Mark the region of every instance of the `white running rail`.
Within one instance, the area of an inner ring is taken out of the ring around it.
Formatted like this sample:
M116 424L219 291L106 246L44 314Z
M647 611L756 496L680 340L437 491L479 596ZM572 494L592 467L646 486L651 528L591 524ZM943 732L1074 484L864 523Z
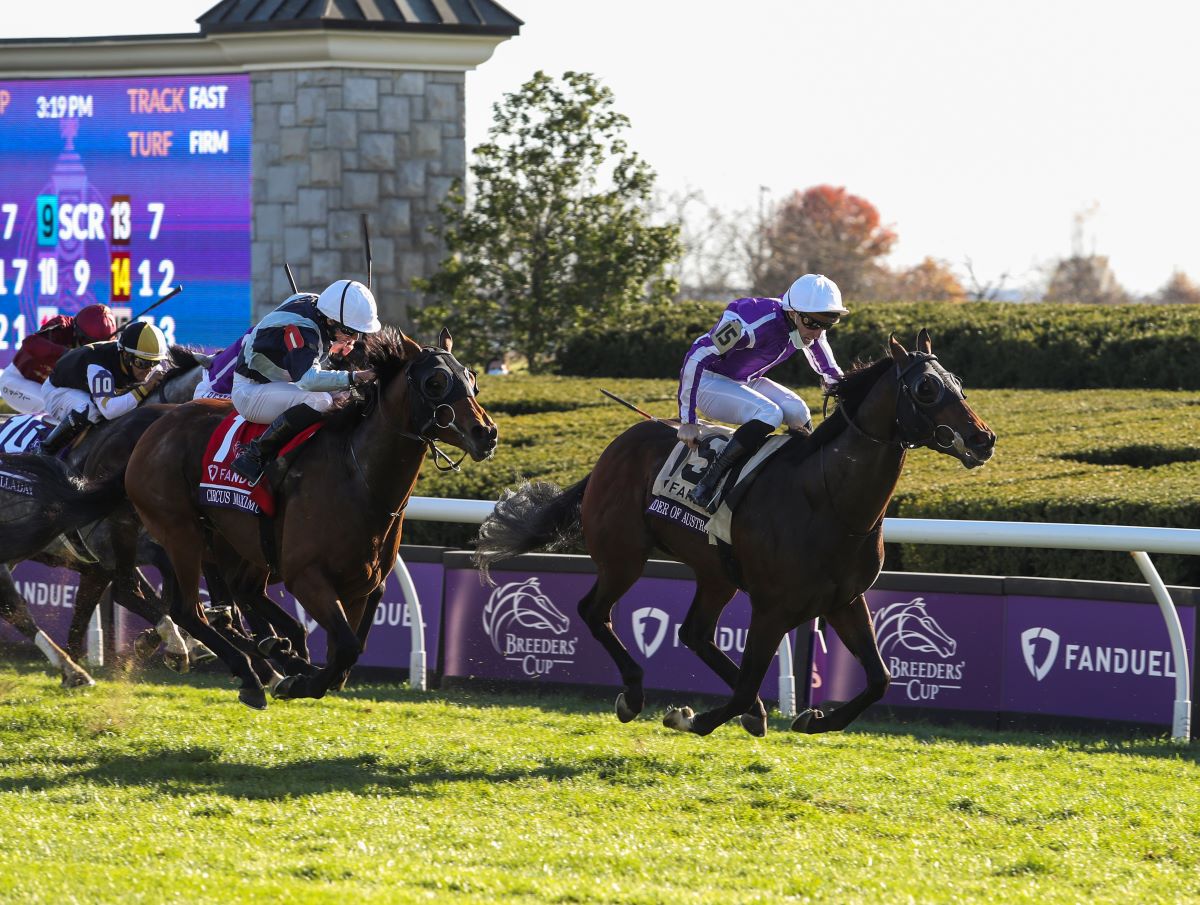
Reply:
M1187 740L1190 734L1190 672L1181 622L1169 594L1148 553L1200 555L1200 530L1145 527L1052 523L887 518L883 527L886 542L979 546L1008 546L1129 552L1151 588L1168 632L1176 668L1172 735L1174 739ZM412 497L405 513L409 519L461 523L481 523L495 509L492 501ZM404 563L398 558L397 567L412 623L411 687L425 689L425 648L420 604ZM780 645L780 711L794 716L796 704L795 678L788 638Z

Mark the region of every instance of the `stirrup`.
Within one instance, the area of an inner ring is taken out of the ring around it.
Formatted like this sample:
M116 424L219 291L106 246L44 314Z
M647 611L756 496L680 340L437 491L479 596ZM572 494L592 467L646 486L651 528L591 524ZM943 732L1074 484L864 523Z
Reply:
M87 545L78 529L60 534L60 541L71 553L74 558L78 560L80 564L95 565L99 563L99 559Z
M232 470L248 482L251 487L256 486L266 472L267 464L262 461L261 454L255 456L247 446L236 456L231 464ZM250 473L253 468L256 473Z

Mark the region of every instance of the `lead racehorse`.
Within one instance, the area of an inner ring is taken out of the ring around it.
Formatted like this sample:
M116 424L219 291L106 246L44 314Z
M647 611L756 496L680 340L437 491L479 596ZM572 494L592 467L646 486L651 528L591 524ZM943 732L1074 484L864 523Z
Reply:
M647 421L626 430L604 450L590 475L563 492L546 483L528 484L504 497L480 529L476 560L484 575L494 562L581 534L597 569L597 581L577 606L582 617L618 667L624 687L615 704L621 721L633 720L644 708L643 669L612 630L611 609L641 574L652 549L663 549L696 571L697 590L679 636L734 692L726 704L698 715L688 708L670 710L664 722L671 728L705 735L737 715L751 734L765 735L767 716L757 690L785 633L822 615L866 670L867 686L857 697L826 714L809 710L795 719L792 729L812 733L842 729L886 691L890 678L877 646L865 595L883 564L882 520L910 448L924 447L958 458L968 469L984 464L992 455L996 436L966 403L961 384L933 355L928 331L922 330L911 353L892 337L884 359L848 373L831 392L839 407L810 437L795 437L765 463L732 516L732 566L704 536L647 513L655 477L675 447L677 423ZM749 594L753 612L740 668L713 643L716 621L740 584Z

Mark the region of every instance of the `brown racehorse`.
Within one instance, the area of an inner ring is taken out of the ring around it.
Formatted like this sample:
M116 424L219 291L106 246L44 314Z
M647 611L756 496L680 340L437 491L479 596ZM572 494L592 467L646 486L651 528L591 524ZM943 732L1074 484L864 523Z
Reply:
M942 367L932 353L929 333L922 329L912 353L891 337L889 356L847 374L832 391L840 406L810 437L795 437L765 464L732 516L731 563L704 536L647 513L655 477L676 443L676 423L643 422L627 430L605 449L591 474L563 493L548 484L527 485L502 499L480 531L476 560L484 572L494 562L581 533L597 568L597 581L579 604L579 613L618 666L625 689L616 701L620 720L632 720L644 707L643 670L611 629L613 604L637 581L653 548L665 550L696 571L697 590L679 637L734 690L727 704L695 716L689 708L670 710L664 722L672 728L706 735L736 715L752 735L766 732L766 711L757 693L774 653L787 632L822 615L867 671L867 689L827 715L810 710L800 715L791 728L811 733L842 729L885 692L891 679L878 650L864 594L874 582L883 564L882 519L897 484L908 449L922 446L957 457L968 469L984 464L992 454L996 437L965 402L960 381ZM714 626L739 584L749 593L753 611L740 669L714 643Z
M368 387L368 399L329 417L324 428L300 448L277 493L278 509L271 529L277 563L270 564L263 549L258 517L241 511L198 507L202 456L209 438L230 409L228 404L204 400L179 407L156 422L138 443L126 474L126 490L147 529L167 551L182 592L171 612L177 623L215 652L242 681L238 698L258 710L266 706L266 696L247 656L208 625L198 598L201 558L210 535L224 576L234 578L233 594L240 606L247 595L262 595L273 570L332 641L331 655L324 669L289 676L273 690L276 697L319 697L342 682L361 653L372 620L365 617L369 599L393 567L399 547L404 510L427 452L438 440L458 447L477 461L491 456L497 445L497 428L476 400L476 378L452 356L450 333L443 331L437 348L424 348L393 327L366 338L366 357L379 379Z

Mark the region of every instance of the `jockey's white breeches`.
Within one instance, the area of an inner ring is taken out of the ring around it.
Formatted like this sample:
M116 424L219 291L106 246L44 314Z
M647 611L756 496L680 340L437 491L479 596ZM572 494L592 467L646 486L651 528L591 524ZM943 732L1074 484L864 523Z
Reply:
M307 391L293 384L284 382L259 383L239 374L234 377L231 399L237 412L248 421L263 424L269 424L285 411L295 405L304 404L319 412L326 412L332 407L333 397L331 393Z
M705 372L701 376L697 394L697 408L710 418L739 426L751 420L759 420L777 428L784 424L791 428L803 427L811 420L811 414L808 405L792 391L764 377L746 382L739 381L717 374Z
M87 392L78 389L57 387L48 381L44 386L43 393L46 412L52 421L61 422L71 411L81 411L86 412L89 422L96 423L102 420L102 416Z
M220 393L213 390L208 374L205 373L197 385L192 398L194 399L216 399L227 400L231 398L229 394Z
M31 414L45 411L43 384L30 380L22 375L16 365L10 363L0 375L0 396L12 409L21 414Z

